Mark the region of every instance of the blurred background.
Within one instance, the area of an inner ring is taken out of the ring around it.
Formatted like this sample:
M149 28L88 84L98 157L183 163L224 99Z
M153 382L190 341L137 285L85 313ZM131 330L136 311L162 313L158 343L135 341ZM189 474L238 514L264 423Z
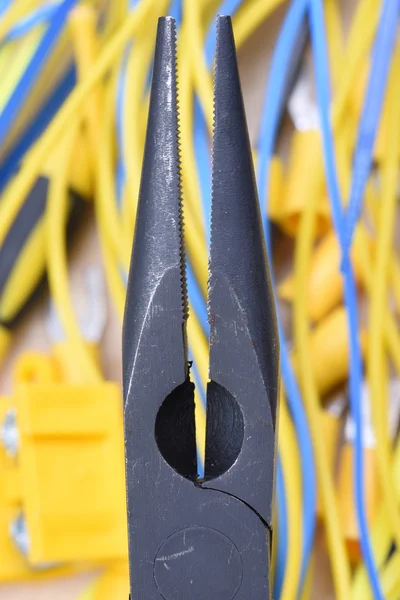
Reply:
M398 33L399 2L393 0L65 0L0 0L0 600L127 600L128 588L121 380L121 328L142 161L157 18L168 13L176 17L183 187L190 315L188 333L196 392L196 432L201 471L205 434L205 388L208 380L207 265L211 179L210 156L213 93L212 80L216 14L232 15L267 246L280 324L282 375L273 551L274 599L400 599L400 447L398 441L400 410L400 265L397 246L400 137L400 49Z

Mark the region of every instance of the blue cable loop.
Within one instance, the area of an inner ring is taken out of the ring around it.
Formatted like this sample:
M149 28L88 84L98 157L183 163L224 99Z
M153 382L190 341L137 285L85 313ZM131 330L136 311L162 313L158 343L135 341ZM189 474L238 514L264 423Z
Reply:
M0 115L0 146L4 143L11 126L14 121L37 77L41 71L44 65L46 60L58 38L63 28L69 12L76 2L76 0L64 0L57 8L49 25L28 65L23 73Z
M398 21L398 7L393 0L384 0L373 51L370 72L358 134L354 158L352 183L349 202L346 217L346 226L344 236L343 255L347 255L351 245L355 227L359 218L366 184L371 170L373 155L373 150L388 78L391 60L396 41Z
M6 36L1 43L13 41L27 34L36 26L52 19L54 16L58 8L57 4L52 3L41 6L27 15L27 16L21 19L11 28Z
M296 44L297 34L302 25L307 14L308 0L294 0L291 4L286 16L277 41L272 59L261 123L259 143L259 151L258 184L261 199L268 193L269 165L275 144L279 123L279 119L286 86L285 75L289 70L290 61ZM299 589L299 594L303 586L313 545L316 521L316 485L312 442L299 388L291 365L290 356L282 326L278 317L281 352L281 369L289 407L293 420L302 458L303 525L304 532L301 577ZM264 221L264 230L268 254L272 258L272 249L269 220L267 214ZM276 289L273 273L271 273L274 289Z
M350 379L349 384L351 413L355 424L355 472L354 481L356 506L362 552L371 586L375 598L380 600L384 599L374 558L369 533L364 494L364 462L361 393L363 367L358 335L358 314L356 285L350 259L343 255L344 261L342 267L344 277L345 295L349 326L350 346ZM330 93L328 77L328 55L326 46L324 18L322 5L320 0L310 0L310 21L318 100L320 111L325 165L327 181L335 228L343 253L344 249L344 234L346 224L344 218L335 162L333 137L330 122Z

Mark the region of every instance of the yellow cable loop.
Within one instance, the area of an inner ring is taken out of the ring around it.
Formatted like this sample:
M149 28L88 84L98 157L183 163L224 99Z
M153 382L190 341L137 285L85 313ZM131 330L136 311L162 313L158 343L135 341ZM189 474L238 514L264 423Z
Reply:
M14 219L31 187L39 173L42 165L58 140L62 138L70 123L76 116L91 91L117 59L125 45L140 26L141 22L150 6L152 0L142 0L135 11L128 16L123 25L106 46L90 73L82 83L78 85L56 115L46 131L29 154L19 174L3 194L3 198L0 204L0 244L2 243Z
M302 552L303 542L302 497L299 459L300 455L295 432L282 389L280 395L279 432L279 450L286 494L288 531L288 549L285 573L282 587L281 598L285 600L296 600L301 573Z
M315 236L315 226L316 206L318 199L318 194L311 194L308 202L301 217L296 243L294 268L295 278L295 300L293 308L295 346L299 364L299 377L308 418L313 445L318 481L318 487L323 506L329 551L336 596L340 600L348 600L350 596L351 583L350 569L339 517L334 485L325 450L323 435L319 419L320 401L309 359L310 353L306 298L306 279L309 272L311 255Z
M383 343L384 326L388 293L387 293L390 258L392 251L397 198L398 175L400 144L400 115L398 108L400 101L400 79L397 74L400 66L400 45L398 45L393 61L391 76L389 83L389 97L388 114L390 125L388 129L388 142L385 149L382 167L382 193L377 233L376 253L370 303L370 326L368 340L368 378L370 383L372 415L377 444L376 449L378 470L383 493L383 501L389 517L397 547L400 547L400 517L390 465L392 453L389 431L388 416L388 403L385 394L385 372L384 367L385 355Z
M90 382L96 382L103 378L93 358L85 345L76 319L69 292L65 234L66 226L66 216L68 197L68 175L73 149L76 139L77 128L73 127L63 139L58 150L59 156L58 167L50 181L48 201L46 213L47 270L50 290L53 302L66 335L70 340L77 363L81 368L85 378Z

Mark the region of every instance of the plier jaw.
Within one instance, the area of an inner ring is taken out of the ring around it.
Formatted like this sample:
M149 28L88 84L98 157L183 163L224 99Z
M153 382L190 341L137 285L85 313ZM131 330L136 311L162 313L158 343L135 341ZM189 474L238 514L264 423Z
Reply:
M210 326L210 379L207 392L207 426L205 480L197 481L194 409L194 387L191 382L186 339L187 300L184 258L176 72L176 36L174 19L167 17L159 20L142 176L124 322L123 355L125 410L125 436L131 587L134 600L233 600L270 598L270 556L277 431L276 426L278 387L278 337L250 147L242 98L231 19L219 16L217 25L212 176L212 211L208 310Z

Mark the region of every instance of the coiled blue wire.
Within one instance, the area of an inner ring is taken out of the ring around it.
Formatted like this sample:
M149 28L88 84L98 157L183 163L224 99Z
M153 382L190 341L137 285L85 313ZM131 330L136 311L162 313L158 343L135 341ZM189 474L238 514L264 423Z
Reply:
M76 2L76 0L64 0L57 8L35 52L0 115L0 146L4 143L11 126L23 104L38 75L41 71L50 52L57 40L64 26L67 15Z
M365 187L371 170L373 149L389 73L391 59L396 41L398 22L398 12L399 8L393 0L384 0L372 55L371 67L359 129L354 158L352 183L349 202L346 217L343 252L347 257L352 241L354 230L360 215Z
M380 584L379 577L372 550L367 519L364 492L364 464L361 393L363 371L361 354L358 333L358 314L356 285L351 263L348 256L345 244L345 231L346 224L342 209L342 205L339 185L337 177L334 153L333 137L330 122L330 90L328 76L328 57L324 32L324 18L322 5L320 0L310 0L310 21L316 79L316 85L321 121L326 175L335 228L342 250L342 269L344 278L345 296L348 317L350 344L350 371L349 384L351 413L355 424L355 476L354 481L356 506L362 552L371 586L375 598L383 600L384 596Z
M272 59L261 123L259 143L258 183L261 199L268 189L269 169L270 161L275 145L281 111L286 87L285 75L290 69L290 62L297 42L299 31L307 15L308 0L295 0L291 4L286 16L276 44ZM281 369L289 406L295 427L302 459L303 524L304 537L302 559L301 577L299 589L299 594L303 586L312 549L315 534L316 504L316 485L312 442L299 388L291 365L289 352L282 326L278 318L281 350ZM269 220L267 214L264 220L264 229L268 255L272 259L272 249ZM284 576L279 565L275 584L274 597L279 598Z

